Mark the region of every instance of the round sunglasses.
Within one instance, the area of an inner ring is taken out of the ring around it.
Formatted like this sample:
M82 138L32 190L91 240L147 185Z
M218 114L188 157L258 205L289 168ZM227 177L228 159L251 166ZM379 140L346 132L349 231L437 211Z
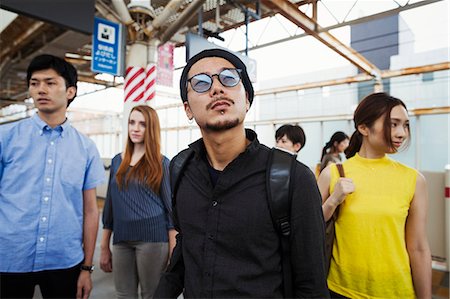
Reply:
M219 81L223 86L228 87L233 87L237 85L240 81L240 77L241 69L230 68L228 69L223 69L220 73L211 75L204 73L196 74L186 81L190 82L192 89L198 93L203 93L209 91L213 83L213 76L217 76Z

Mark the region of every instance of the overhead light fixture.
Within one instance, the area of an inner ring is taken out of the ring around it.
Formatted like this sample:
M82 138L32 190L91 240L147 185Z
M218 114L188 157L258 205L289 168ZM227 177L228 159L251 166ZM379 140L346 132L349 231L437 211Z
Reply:
M79 59L91 61L92 59L92 57L91 56L81 55L74 53L66 53L65 56L66 58L73 59Z
M129 4L126 6L129 8L133 8L138 7L145 8L150 10L154 10L153 9L151 5L151 1L149 0L131 0Z
M131 0L129 4L127 6L131 14L132 13L142 13L146 14L152 18L153 19L154 19L156 15L152 6L150 0Z

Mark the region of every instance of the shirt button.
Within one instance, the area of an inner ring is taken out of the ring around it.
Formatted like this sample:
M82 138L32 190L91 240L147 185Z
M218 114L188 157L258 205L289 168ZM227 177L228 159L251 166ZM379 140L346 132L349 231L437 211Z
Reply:
M51 140L50 145L54 145L54 142L52 141Z
M46 181L49 182L52 180L50 178L46 178Z
M48 197L44 197L43 201L44 200L46 202L50 199Z
M209 272L205 272L205 274L208 278L211 274Z
M40 239L40 242L42 242L46 239L44 237L40 237L39 241Z
M42 217L42 221L44 222L48 219L46 217Z
M218 202L217 201L213 201L212 204L213 208L214 207L218 205Z
M48 163L51 164L52 163L52 159L48 159Z
M214 240L214 235L211 234L207 237L212 240L213 238Z
M43 134L43 130L40 130L39 133L41 136Z

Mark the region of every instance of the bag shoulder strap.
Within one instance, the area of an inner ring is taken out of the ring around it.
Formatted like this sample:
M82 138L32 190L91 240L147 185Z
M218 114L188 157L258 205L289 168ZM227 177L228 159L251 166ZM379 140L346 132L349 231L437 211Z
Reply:
M289 221L290 217L290 206L291 196L290 192L291 176L291 171L294 165L295 167L296 156L278 149L272 147L268 162L268 168L266 182L268 193L268 199L270 211L275 229L283 236L289 236L290 232L290 225Z
M338 170L340 177L345 178L345 174L343 166L341 163L337 163L336 166Z
M336 166L340 177L345 178L345 173L343 165L341 163L337 163L335 164ZM335 222L337 218L339 213L340 205L336 207L335 211L332 216L332 217Z
M171 195L172 201L172 216L176 229L180 232L180 228L178 224L178 220L176 212L176 195L181 176L187 163L192 157L195 151L189 148L182 151L176 156L172 159L169 170L170 176Z
M176 156L173 158L170 164L170 182L172 194L173 198L176 193L178 186L181 174L184 169L185 166L192 156L194 152L192 149L189 148L182 151Z
M268 202L273 224L280 237L282 253L283 287L284 291L284 297L289 298L293 297L293 283L290 259L290 244L289 239L291 231L290 220L290 211L292 199L292 182L291 177L294 177L294 174L297 156L272 147L268 161L266 177L266 182Z

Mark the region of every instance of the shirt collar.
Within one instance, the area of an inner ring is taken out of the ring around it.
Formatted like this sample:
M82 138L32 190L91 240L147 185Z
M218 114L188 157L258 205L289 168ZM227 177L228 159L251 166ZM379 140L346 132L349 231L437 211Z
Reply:
M36 124L39 129L39 135L43 136L44 131L48 130L52 130L52 129L50 126L39 117L38 113L35 113L32 117L33 122ZM61 137L64 137L65 133L69 128L70 124L67 118L66 119L62 124L57 126L53 129L54 130L60 133Z
M250 153L255 152L258 148L260 144L257 138L257 133L250 129L245 129L246 137L246 139L250 141L250 143L246 148L245 153ZM206 154L205 144L204 146L203 138L201 138L196 141L190 144L189 146L196 154L197 155L201 155L199 156Z

